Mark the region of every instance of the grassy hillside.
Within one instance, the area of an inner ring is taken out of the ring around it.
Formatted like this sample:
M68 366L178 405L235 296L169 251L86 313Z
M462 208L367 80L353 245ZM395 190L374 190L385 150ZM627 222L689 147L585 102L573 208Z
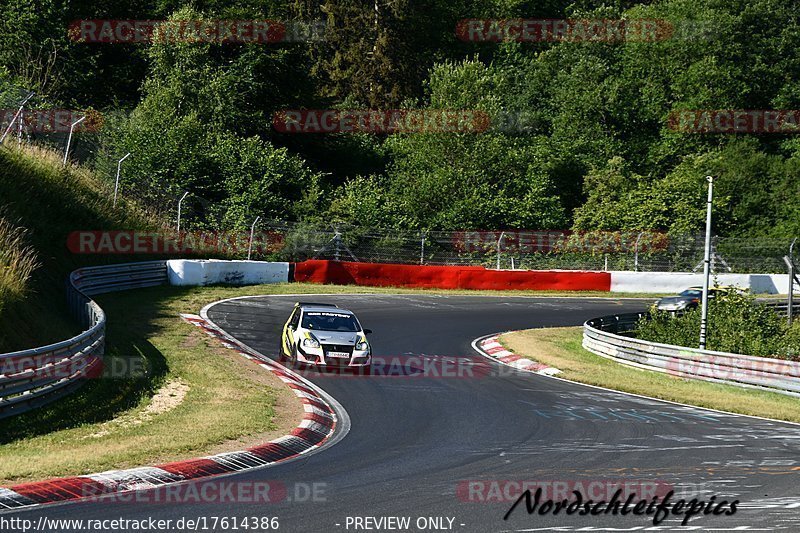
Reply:
M62 166L61 155L50 150L7 142L0 150L0 352L26 348L65 339L77 333L78 329L68 315L65 300L65 280L71 270L85 265L135 260L129 256L104 256L76 255L69 252L66 245L68 233L78 230L154 230L158 225L157 219L147 216L135 206L123 201L114 209L111 200L112 192L104 181L82 167Z

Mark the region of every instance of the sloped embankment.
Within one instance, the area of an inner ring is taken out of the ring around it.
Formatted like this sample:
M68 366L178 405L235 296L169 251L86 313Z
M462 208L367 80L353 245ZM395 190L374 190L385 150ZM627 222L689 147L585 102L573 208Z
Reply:
M122 200L115 209L112 204L112 191L107 183L85 168L71 165L63 167L60 154L50 150L7 142L0 150L0 353L32 347L65 339L77 333L77 327L69 318L65 302L64 283L69 272L81 266L131 259L107 256L75 256L68 251L65 243L70 232L79 230L150 229L157 227L158 223L135 206Z

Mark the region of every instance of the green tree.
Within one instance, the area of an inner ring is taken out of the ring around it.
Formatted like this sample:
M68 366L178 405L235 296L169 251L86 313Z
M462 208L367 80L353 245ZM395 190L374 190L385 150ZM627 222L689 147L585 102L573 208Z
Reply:
M107 155L134 152L134 157L127 161L125 189L151 202L166 203L171 210L178 196L186 190L210 203L204 209L206 215L213 213L226 225L241 227L257 215L267 218L293 218L308 211L319 198L318 175L309 169L300 158L274 146L267 140L251 133L264 130L269 105L278 105L276 93L267 102L257 100L282 73L289 61L285 52L259 53L255 48L221 49L225 45L187 42L169 43L155 41L148 51L152 69L143 87L144 98L129 117L110 121L103 153ZM173 13L171 21L201 19L202 15L188 8Z
M494 229L499 227L550 228L562 226L566 219L555 185L544 164L543 154L547 149L533 137L510 135L495 130L481 133L394 134L387 141L387 148L394 158L389 174L391 188L398 204L415 227ZM427 87L430 103L427 110L455 109L470 110L495 118L502 110L503 88L508 86L502 73L475 60L458 63L443 63L432 71Z

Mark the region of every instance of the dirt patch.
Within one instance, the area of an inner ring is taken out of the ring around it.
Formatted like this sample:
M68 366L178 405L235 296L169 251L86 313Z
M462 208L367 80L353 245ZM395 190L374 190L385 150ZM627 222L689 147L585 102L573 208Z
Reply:
M290 388L276 376L253 361L249 360L230 350L222 348L223 356L232 360L242 367L242 372L247 379L262 385L270 389L275 398L273 406L276 416L273 416L271 422L276 426L272 430L257 434L249 435L225 442L211 449L210 454L238 451L254 446L263 444L273 439L281 437L291 432L300 422L304 414L304 410L300 401Z
M98 431L85 436L84 439L105 437L115 431L141 425L159 415L169 412L176 408L183 402L191 387L179 378L174 378L169 380L156 392L147 406L139 412L127 414L102 424Z

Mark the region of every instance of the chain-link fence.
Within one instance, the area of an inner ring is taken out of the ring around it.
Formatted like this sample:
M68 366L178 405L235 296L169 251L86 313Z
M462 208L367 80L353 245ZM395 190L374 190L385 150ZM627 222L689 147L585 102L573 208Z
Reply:
M505 269L537 269L701 272L704 253L704 237L700 235L673 236L656 232L488 231L406 231L367 229L349 225L260 222L253 226L253 257L296 261L315 258L336 260L436 265L477 265ZM786 268L782 258L789 253L791 241L780 239L749 239L714 237L712 251L712 268L713 272L766 273L783 273Z
M5 142L28 143L46 147L62 153L69 149L69 160L87 161L96 152L98 145L98 133L104 121L103 115L96 111L63 109L40 97L34 92L19 88L14 88L0 93L0 135Z

